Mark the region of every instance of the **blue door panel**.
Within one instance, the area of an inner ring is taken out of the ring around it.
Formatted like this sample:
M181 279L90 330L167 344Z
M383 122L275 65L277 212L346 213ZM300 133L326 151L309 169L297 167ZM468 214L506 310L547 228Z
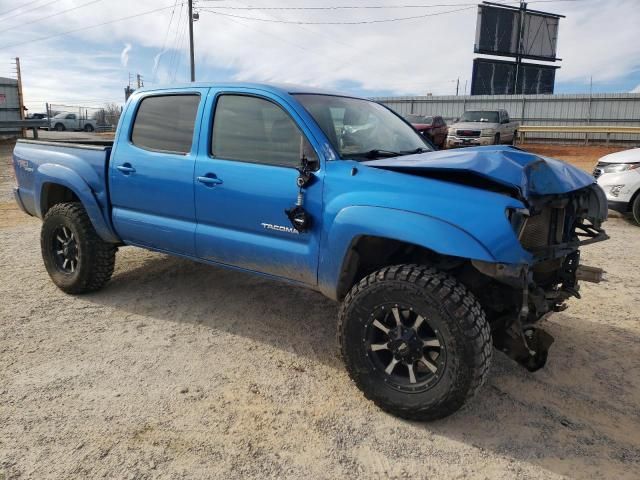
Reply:
M205 106L208 88L189 88L157 91L142 93L130 103L120 124L128 127L118 132L109 172L110 196L113 208L113 227L125 243L131 243L191 256L195 255L195 233L196 221L194 199L194 168L198 150L198 134ZM130 140L137 107L145 96L179 95L182 94L199 94L200 101L195 120L194 135L190 151L184 154L150 150L137 146Z
M319 229L318 220L309 232L299 234L292 229L285 230L280 227L292 227L284 211L295 203L298 192L296 184L297 173L296 169L199 157L195 175L215 174L223 183L210 187L199 183L195 184L196 213L198 221L196 233L196 252L198 257L272 274L307 283L315 283L316 276ZM321 181L307 190L305 207L316 219L320 218Z
M196 255L201 258L274 275L312 285L317 284L317 270L322 208L322 168L317 172L315 181L305 190L305 208L313 218L312 228L304 233L297 233L284 212L295 204L298 193L296 182L298 175L296 168L214 158L210 155L211 123L209 119L209 125L201 130L199 154L196 163L194 177L195 181L194 190L197 223L196 232ZM263 91L257 92L250 89L230 89L224 89L224 93L250 93L273 101L283 107L295 121L313 145L313 139L300 120L283 99ZM206 108L207 115L212 119L216 97L222 92L211 89ZM211 186L196 180L203 176L215 176L219 182Z
M248 232L237 231L227 228L198 224L199 251L198 256L204 259L232 265L250 270L264 272L298 281L309 283L310 269L308 259L312 251L308 244L281 238ZM284 233L281 235L292 235Z
M183 220L117 208L113 208L112 213L113 222L125 243L140 245L186 255L193 255L194 249L194 224L192 220Z

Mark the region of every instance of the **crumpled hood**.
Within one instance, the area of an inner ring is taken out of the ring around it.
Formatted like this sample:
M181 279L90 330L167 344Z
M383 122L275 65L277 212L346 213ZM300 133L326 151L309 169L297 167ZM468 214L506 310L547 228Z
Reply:
M459 174L466 173L518 190L524 199L543 195L562 194L580 189L595 183L595 179L585 172L564 162L526 152L510 146L486 146L452 150L438 151L363 162L367 166L409 173L432 172ZM445 181L447 176L440 175Z

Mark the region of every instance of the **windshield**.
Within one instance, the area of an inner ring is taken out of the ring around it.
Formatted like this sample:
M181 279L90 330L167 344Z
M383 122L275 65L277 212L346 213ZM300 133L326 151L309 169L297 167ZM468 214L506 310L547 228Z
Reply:
M411 123L416 124L422 124L431 125L433 122L433 117L428 116L414 115L408 115L404 118Z
M362 157L371 158L394 156L433 150L419 134L401 119L382 105L367 100L328 95L310 94L296 94L295 96L314 119L323 131L341 158L355 158Z
M62 112L57 114L52 118L64 118L69 114L66 112Z
M495 123L499 123L499 117L498 112L492 111L466 111L462 116L459 121L462 122L480 122Z

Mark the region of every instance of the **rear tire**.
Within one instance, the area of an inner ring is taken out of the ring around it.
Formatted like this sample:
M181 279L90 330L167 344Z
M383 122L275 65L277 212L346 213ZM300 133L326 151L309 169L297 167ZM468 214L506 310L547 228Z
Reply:
M90 124L88 124L84 126L84 131L87 132L92 132L94 131L94 127Z
M41 249L45 267L54 284L66 293L77 294L99 290L107 283L113 273L117 248L115 245L105 242L98 236L84 208L80 203L59 203L50 208L45 215L41 231Z
M492 356L492 343L489 325L477 300L465 287L451 276L428 267L417 265L400 265L381 269L362 279L347 295L339 312L338 335L342 356L351 378L367 397L385 411L404 418L418 420L432 420L445 417L455 412L474 396L486 379Z
M640 193L636 195L634 201L633 201L631 210L633 218L638 226L640 226Z

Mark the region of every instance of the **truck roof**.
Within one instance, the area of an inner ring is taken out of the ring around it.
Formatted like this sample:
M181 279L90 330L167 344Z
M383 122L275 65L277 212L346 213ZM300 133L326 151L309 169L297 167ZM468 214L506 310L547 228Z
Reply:
M136 90L144 92L173 89L192 88L207 88L236 87L260 89L274 93L285 94L299 94L303 93L333 95L346 96L358 98L359 97L342 92L333 91L316 87L284 83L254 82L236 82L230 81L228 82L198 82L174 84L160 85L152 87L146 87Z

